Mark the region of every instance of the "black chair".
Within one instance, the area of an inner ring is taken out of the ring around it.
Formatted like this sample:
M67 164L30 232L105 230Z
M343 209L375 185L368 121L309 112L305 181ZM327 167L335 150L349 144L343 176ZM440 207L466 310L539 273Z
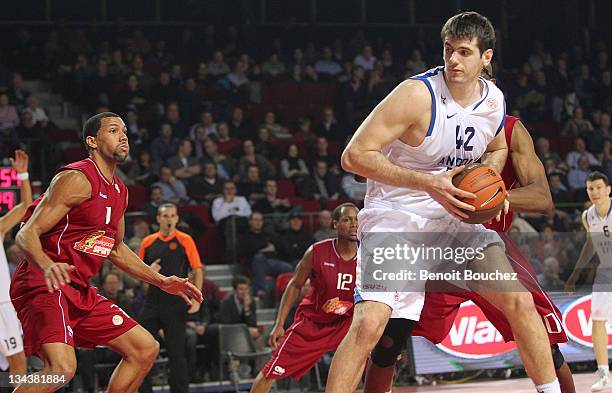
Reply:
M257 350L250 334L247 324L219 324L219 370L220 374L219 379L221 388L223 384L223 375L224 365L226 361L229 363L230 379L234 386L236 392L239 392L239 384L240 380L238 372L238 368L240 361L247 360L254 360L269 356L272 352L272 348L266 348L263 350Z

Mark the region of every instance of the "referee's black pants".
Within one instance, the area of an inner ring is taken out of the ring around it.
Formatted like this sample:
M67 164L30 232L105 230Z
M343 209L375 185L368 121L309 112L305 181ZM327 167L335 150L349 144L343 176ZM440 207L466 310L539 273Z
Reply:
M186 328L187 308L182 299L178 298L183 303L163 304L157 304L145 303L144 307L140 315L139 321L142 326L157 338L159 329L163 330L165 346L168 359L170 393L189 393L189 380L187 363L185 353ZM139 390L140 393L152 393L151 377L150 373L145 378Z

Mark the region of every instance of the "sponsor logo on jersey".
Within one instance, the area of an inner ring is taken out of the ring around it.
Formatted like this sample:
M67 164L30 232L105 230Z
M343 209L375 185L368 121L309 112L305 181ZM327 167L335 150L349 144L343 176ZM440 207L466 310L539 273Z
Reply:
M327 313L331 313L339 315L343 315L347 313L353 306L353 302L340 300L339 297L335 297L326 301L321 308L323 312Z
M592 348L592 328L593 324L591 316L591 307L592 295L588 295L577 299L569 304L563 312L563 324L567 334L570 339L584 346ZM608 348L612 348L612 325L609 323L606 324L606 329L608 336Z
M114 246L115 240L112 238L105 236L104 237L105 231L100 230L92 234L88 235L79 241L74 244L74 249L85 253L97 256L104 257L108 257Z
M323 262L323 266L331 267L335 267L335 264L330 262Z
M273 372L276 375L282 375L286 372L285 368L282 367L277 365L277 366L274 367Z
M472 163L475 160L472 158L463 158L451 156L447 156L447 157L441 159L438 163L440 165L444 165L450 168L454 167L458 167L464 165Z
M486 319L482 311L472 302L466 302L461 305L449 334L441 343L437 344L438 348L445 352L458 357L469 359L480 359L487 358L503 354L511 351L515 349L515 345L513 342L505 343L503 337L490 321Z
M446 115L446 118L449 119L455 116L457 113L455 113L451 115Z
M67 325L67 327L68 333L70 337L73 337L73 331L70 325Z
M487 106L491 109L495 109L499 106L498 101L494 98L490 98L486 100L486 102Z
M114 315L112 318L112 321L113 325L118 326L122 324L123 322L124 321L122 316L118 315Z
M99 192L99 196L105 199L109 198L108 197L107 195L102 193L103 192Z
M176 250L178 248L178 244L176 242L173 242L169 243L169 249L172 250Z

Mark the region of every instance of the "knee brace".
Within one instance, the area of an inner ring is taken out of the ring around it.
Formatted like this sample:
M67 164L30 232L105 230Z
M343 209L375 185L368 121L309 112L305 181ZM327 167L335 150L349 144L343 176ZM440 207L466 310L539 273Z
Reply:
M554 366L556 370L560 369L563 364L565 363L565 361L564 357L557 344L553 344L555 345L551 345L552 354Z
M414 321L403 319L389 319L388 323L382 336L371 353L372 362L377 366L381 368L392 366L395 364L398 357L406 346L406 341L411 334L414 323Z

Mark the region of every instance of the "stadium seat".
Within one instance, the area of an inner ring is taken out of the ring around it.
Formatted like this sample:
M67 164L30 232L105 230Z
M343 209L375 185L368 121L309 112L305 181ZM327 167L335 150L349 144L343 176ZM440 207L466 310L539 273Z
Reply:
M284 180L280 179L282 180L277 180L277 196L280 198L291 198L295 197L295 187L293 183L289 180Z
M130 211L142 211L147 200L147 196L145 186L140 184L131 185L127 186L129 194L129 200L127 210Z
M279 301L283 293L287 287L289 283L289 282L293 276L293 272L287 272L279 274L276 278L275 291L275 297L277 301Z

